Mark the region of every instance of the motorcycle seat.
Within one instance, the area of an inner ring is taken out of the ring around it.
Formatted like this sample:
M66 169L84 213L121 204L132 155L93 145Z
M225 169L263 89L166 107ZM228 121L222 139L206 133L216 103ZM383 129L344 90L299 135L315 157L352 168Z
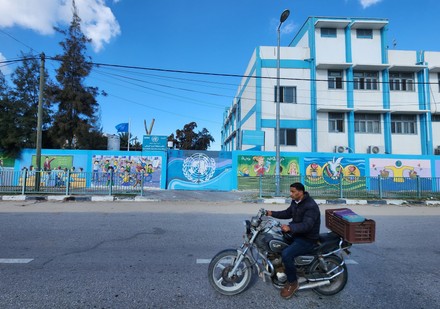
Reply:
M341 237L337 234L333 232L328 232L330 233L321 233L319 236L319 243L323 243L336 241L339 242L340 238Z
M320 234L319 239L317 245L313 250L313 251L318 253L326 251L330 251L338 247L339 243L341 239L340 236L333 232L328 232L330 233L324 233Z

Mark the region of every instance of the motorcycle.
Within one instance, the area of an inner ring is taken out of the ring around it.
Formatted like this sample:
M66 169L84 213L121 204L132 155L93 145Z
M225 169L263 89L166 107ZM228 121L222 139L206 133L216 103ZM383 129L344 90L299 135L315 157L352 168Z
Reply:
M245 228L244 241L239 249L226 249L216 254L209 264L208 275L211 286L218 292L224 295L236 295L246 290L252 281L256 271L265 283L269 279L275 288L280 289L287 283L287 277L284 271L281 255L282 250L291 244L293 240L289 234L284 234L281 229L281 223L275 219L267 217L265 209L260 209L255 217L244 221ZM350 254L349 249L352 245L334 232L320 234L319 242L309 254L297 257L295 261L299 285L299 290L311 289L319 294L328 296L336 294L343 290L347 282L348 274L343 254Z

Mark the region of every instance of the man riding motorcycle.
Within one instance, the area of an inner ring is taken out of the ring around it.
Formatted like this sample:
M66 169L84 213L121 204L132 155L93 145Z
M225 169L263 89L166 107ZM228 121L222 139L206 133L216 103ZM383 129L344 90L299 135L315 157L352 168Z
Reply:
M299 287L294 258L306 254L313 249L319 239L320 223L320 210L318 205L305 189L302 183L297 182L290 185L290 197L293 199L290 205L285 211L267 211L266 215L281 219L293 219L290 223L281 225L282 231L293 238L293 242L282 251L282 261L284 265L288 281L280 293L281 297L288 299L293 296Z

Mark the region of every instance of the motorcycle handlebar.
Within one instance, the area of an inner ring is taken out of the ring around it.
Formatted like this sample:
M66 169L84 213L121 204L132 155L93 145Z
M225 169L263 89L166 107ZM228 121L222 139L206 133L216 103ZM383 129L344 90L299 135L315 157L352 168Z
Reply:
M269 219L271 220L268 220L273 227L281 227L281 225L282 225L280 221L273 219ZM260 208L257 215L260 219L264 216L267 216L267 212L264 208Z
M267 214L267 212L264 208L260 208L259 212L258 213L259 217L261 218L262 216L266 216Z

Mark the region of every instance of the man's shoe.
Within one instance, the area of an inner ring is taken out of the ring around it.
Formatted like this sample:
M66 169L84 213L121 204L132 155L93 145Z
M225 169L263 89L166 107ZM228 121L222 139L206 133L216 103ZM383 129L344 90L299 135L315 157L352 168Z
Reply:
M288 282L285 286L281 291L280 293L281 297L285 298L286 299L290 299L295 293L299 288L299 286L298 281L296 281L292 283Z

